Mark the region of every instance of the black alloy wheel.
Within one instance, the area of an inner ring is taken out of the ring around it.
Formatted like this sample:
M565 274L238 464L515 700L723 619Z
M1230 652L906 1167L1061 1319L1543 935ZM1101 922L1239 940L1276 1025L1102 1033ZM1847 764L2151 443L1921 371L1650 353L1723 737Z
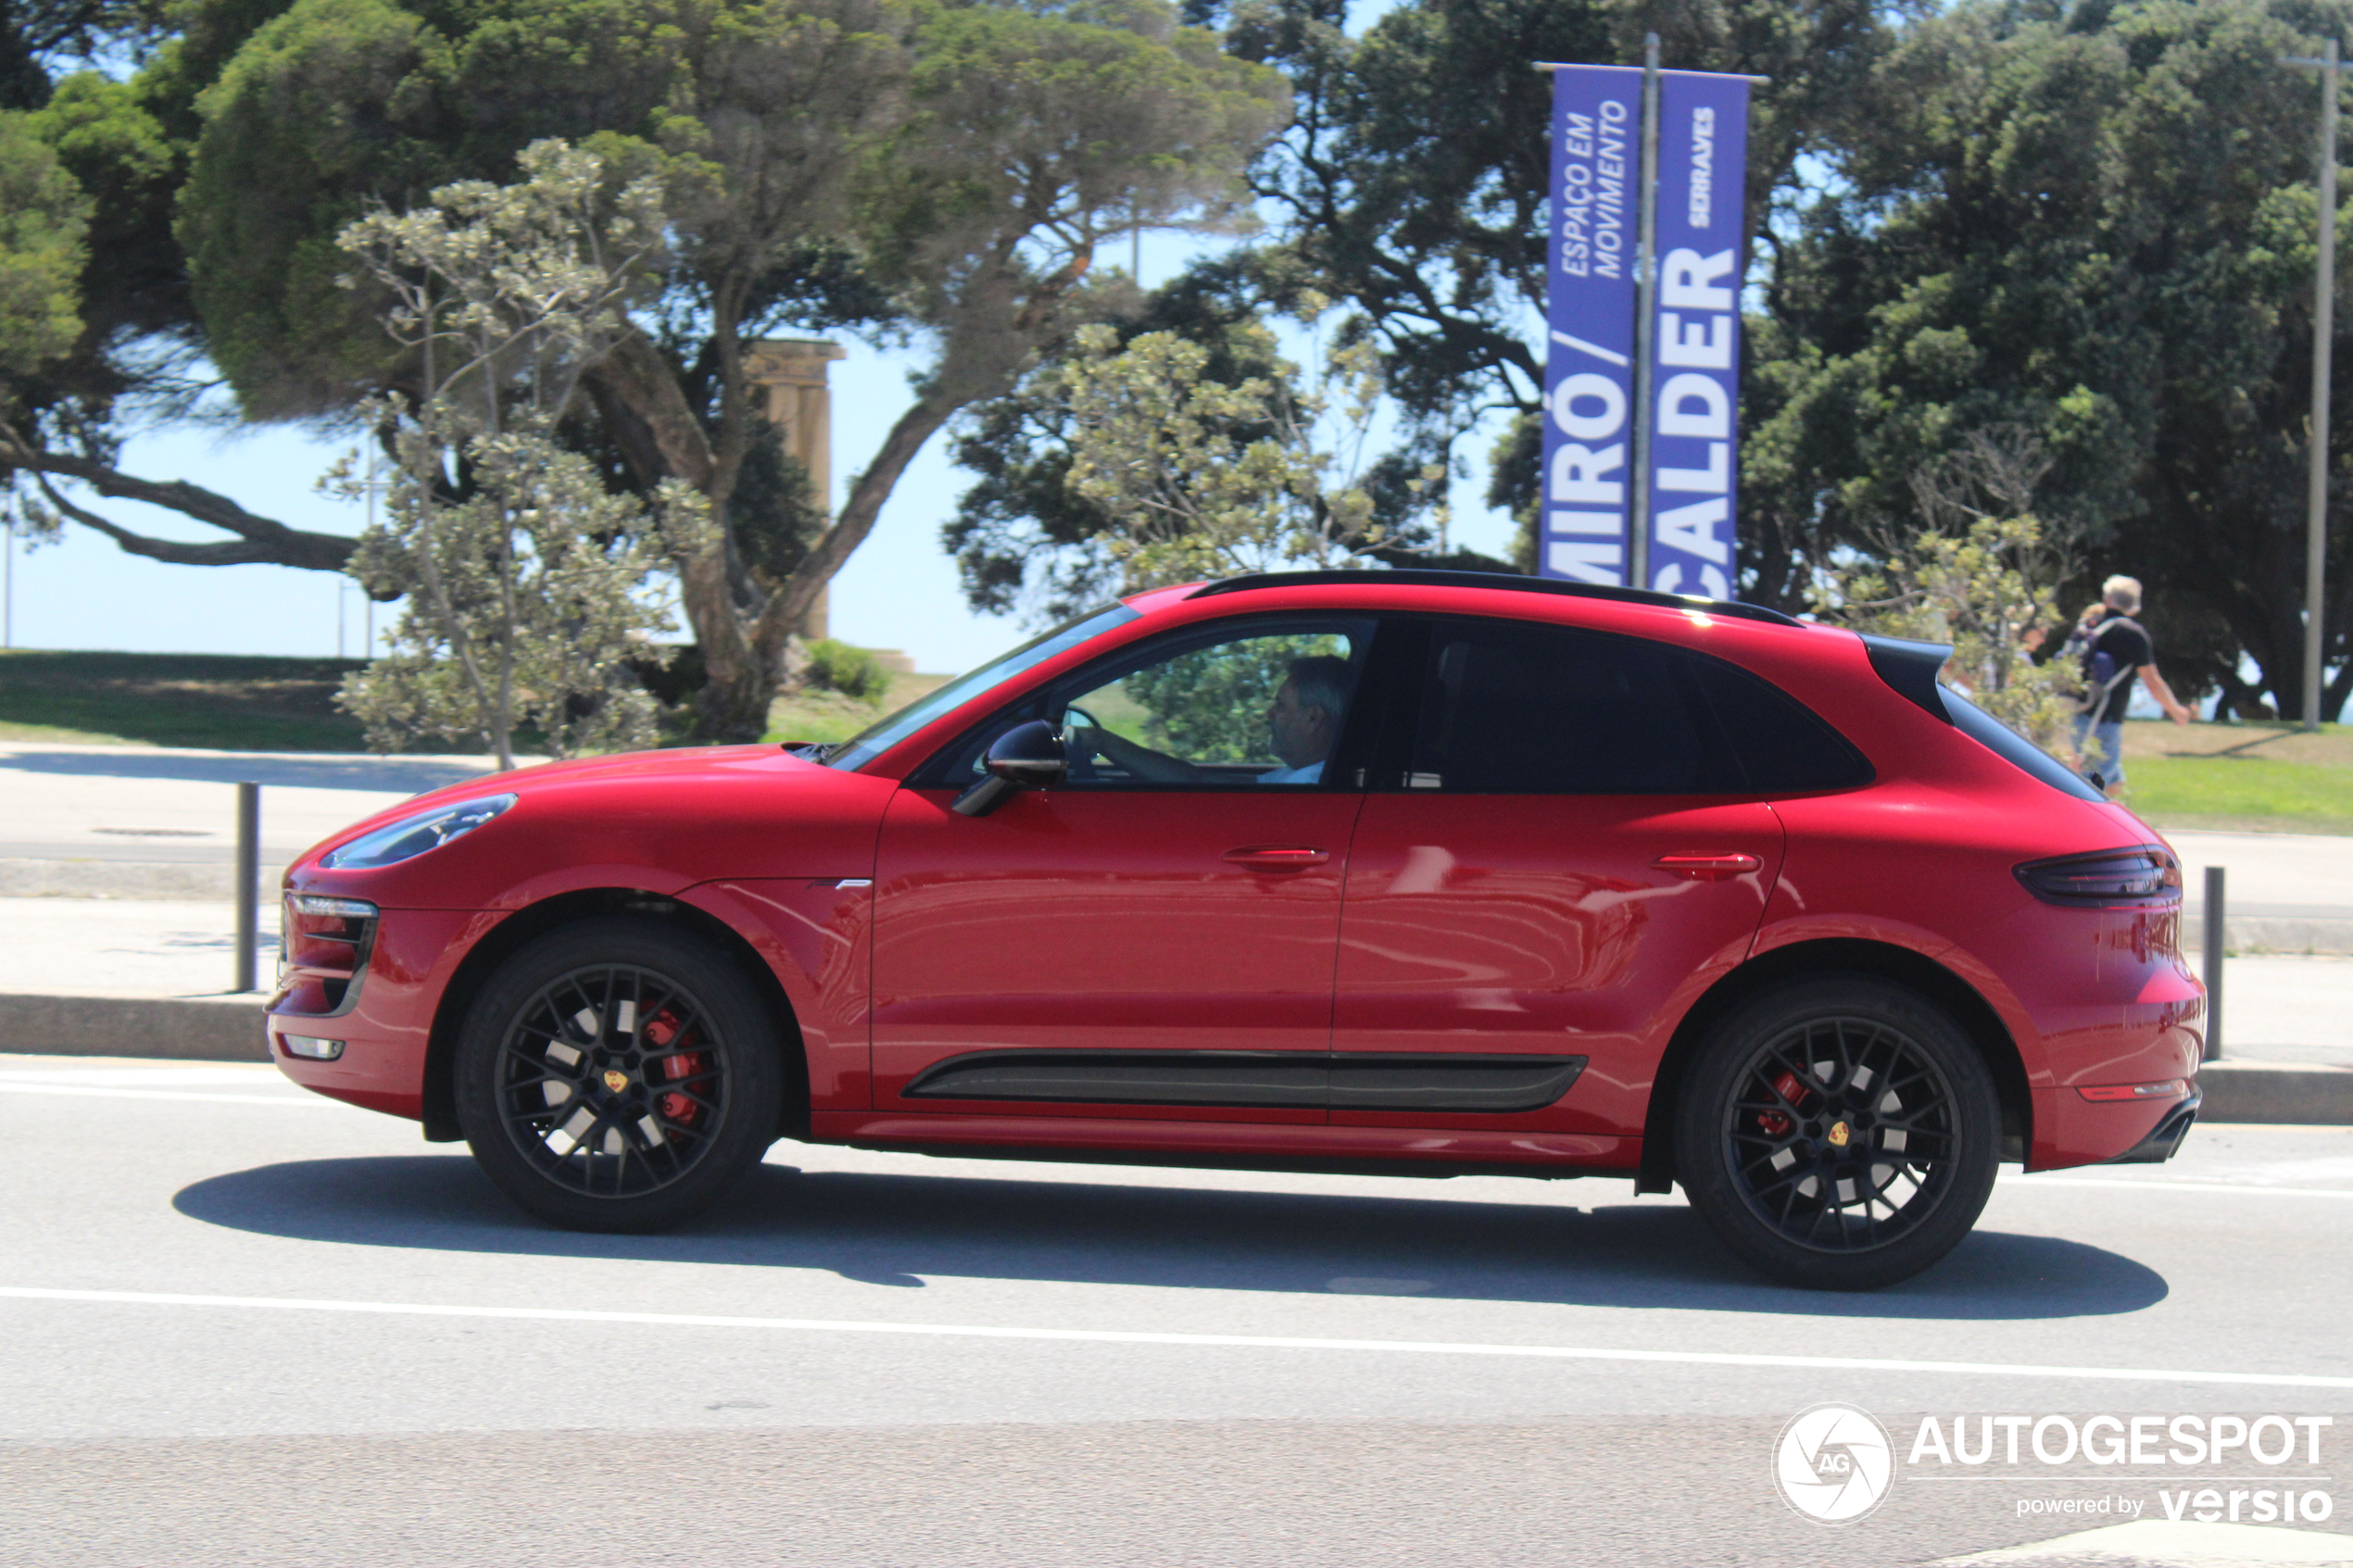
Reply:
M1916 993L1873 977L1831 976L1793 984L1751 1001L1716 1029L1692 1063L1677 1115L1676 1167L1692 1204L1727 1246L1756 1268L1786 1283L1813 1288L1869 1289L1912 1276L1944 1257L1968 1234L1990 1195L1999 1156L2000 1106L1990 1073L1975 1046L1948 1015Z
M527 944L505 962L473 1002L460 1037L456 1085L460 1125L479 1163L509 1198L543 1219L569 1228L629 1232L661 1229L709 1207L757 1163L778 1132L782 1078L776 1022L747 979L706 946L655 920L614 917L561 928Z

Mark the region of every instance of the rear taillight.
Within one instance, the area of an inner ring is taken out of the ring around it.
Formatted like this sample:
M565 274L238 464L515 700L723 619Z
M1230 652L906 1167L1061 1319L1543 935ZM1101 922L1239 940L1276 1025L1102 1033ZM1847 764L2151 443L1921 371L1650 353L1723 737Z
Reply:
M2179 898L2182 885L2180 864L2163 846L2150 845L2126 849L2032 861L2016 866L2015 872L2021 884L2039 899L2055 904L2096 907L2169 902Z
M2187 1095L2188 1085L2185 1080L2172 1079L2154 1083L2080 1086L2078 1092L2083 1099L2095 1102L2128 1102L2156 1098L2175 1098Z

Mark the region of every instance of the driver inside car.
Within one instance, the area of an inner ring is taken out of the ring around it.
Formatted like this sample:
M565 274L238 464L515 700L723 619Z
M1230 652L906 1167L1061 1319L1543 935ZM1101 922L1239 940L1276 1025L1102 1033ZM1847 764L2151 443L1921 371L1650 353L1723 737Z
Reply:
M1337 743L1354 674L1347 659L1323 654L1291 660L1265 717L1273 752L1282 764L1248 781L1259 784L1320 784L1323 765ZM1068 744L1121 768L1137 780L1153 783L1210 782L1220 777L1184 760L1139 745L1099 724L1073 725L1066 730Z

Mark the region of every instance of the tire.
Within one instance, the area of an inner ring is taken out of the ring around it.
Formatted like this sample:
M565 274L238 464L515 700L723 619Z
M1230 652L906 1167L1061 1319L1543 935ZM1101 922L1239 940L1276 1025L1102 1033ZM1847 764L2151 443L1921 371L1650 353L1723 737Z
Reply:
M506 1197L556 1226L597 1232L648 1232L670 1227L711 1206L758 1164L778 1131L784 1091L779 1022L752 985L719 953L673 927L643 918L606 917L561 928L522 946L494 972L463 1020L454 1068L459 1123L478 1163Z
M1694 1209L1731 1252L1784 1284L1818 1289L1870 1290L1913 1276L1944 1258L1969 1234L1991 1193L2000 1153L2000 1105L1991 1073L1974 1044L1948 1014L1906 987L1862 975L1830 975L1793 983L1750 1000L1713 1030L1688 1068L1675 1119L1676 1169Z

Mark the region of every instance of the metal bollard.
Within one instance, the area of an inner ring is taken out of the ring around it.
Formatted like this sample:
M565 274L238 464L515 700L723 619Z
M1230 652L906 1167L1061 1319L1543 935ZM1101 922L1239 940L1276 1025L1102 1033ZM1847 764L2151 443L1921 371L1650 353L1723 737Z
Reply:
M237 783L236 867L236 951L232 991L245 994L257 990L258 886L259 865L258 824L260 785L253 781Z
M2206 1033L2202 1061L2214 1061L2222 1058L2222 1027L2223 975L2225 943L2225 868L2211 865L2205 871L2205 903L2203 920L2203 976L2208 995Z

